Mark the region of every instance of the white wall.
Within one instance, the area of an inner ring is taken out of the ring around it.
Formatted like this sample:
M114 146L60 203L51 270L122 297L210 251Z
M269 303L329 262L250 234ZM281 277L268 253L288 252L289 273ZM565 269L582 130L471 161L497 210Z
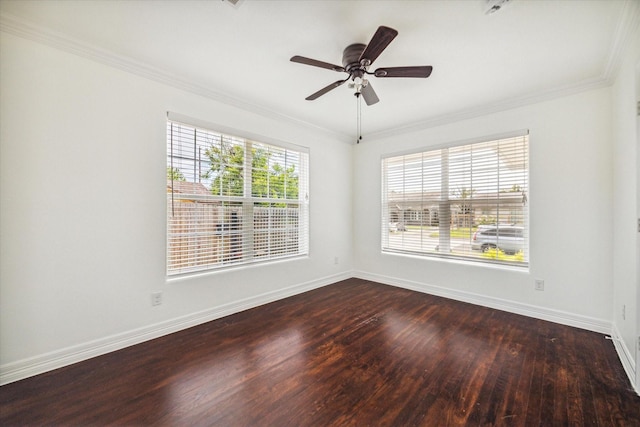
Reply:
M623 344L619 349L623 363L628 370L637 370L636 360L638 350L635 343L640 333L640 316L638 304L640 289L640 278L637 273L640 266L640 250L638 246L637 220L640 216L639 196L640 188L638 181L639 161L638 135L636 107L636 102L640 100L640 91L637 71L640 64L640 28L634 34L612 88L613 168L613 208L615 215L613 230L613 282L614 302L612 315L616 334L622 339ZM623 306L627 307L623 318ZM628 372L632 377L636 373ZM640 383L636 387L640 391Z
M348 277L352 266L350 210L351 162L352 147L310 129L265 118L31 41L3 33L0 39L0 142L0 368L5 382L80 359L243 308ZM171 111L270 138L310 147L310 230L310 257L240 270L229 270L168 283L165 277L166 171L166 111ZM150 292L163 291L163 305L151 307ZM341 263L334 265L336 255Z
M598 89L550 101L379 140L366 139L355 148L312 130L267 118L5 33L0 36L0 352L0 382L7 382L274 299L350 276L354 270L358 276L607 332L612 319L630 350L637 330L638 255L626 250L636 240L628 234L629 220L635 224L638 206L628 202L640 194L637 182L637 143L629 114L637 55L625 62L613 88ZM311 245L309 258L205 275L169 282L165 279L165 113L169 111L311 148ZM380 254L380 157L385 154L523 129L530 129L531 179L531 239L530 272L508 271L468 264ZM163 305L151 308L150 292L163 291ZM534 277L545 279L545 292L534 291ZM620 322L620 303L627 302L627 319Z
M532 105L405 134L360 144L355 150L354 187L355 268L359 276L518 312L596 330L608 331L610 326L612 299L611 282L612 260L612 163L609 88L603 88ZM522 129L530 129L530 272L522 272L441 260L411 258L380 253L381 190L380 159L382 155L407 150L503 133ZM545 279L545 291L534 291L534 278Z

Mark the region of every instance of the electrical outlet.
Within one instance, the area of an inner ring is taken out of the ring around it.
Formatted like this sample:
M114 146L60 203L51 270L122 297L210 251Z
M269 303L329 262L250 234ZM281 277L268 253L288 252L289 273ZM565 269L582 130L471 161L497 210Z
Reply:
M542 279L535 279L535 290L540 291L544 291L544 280Z
M156 292L152 292L151 297L151 305L153 306L157 306L162 304L162 292L158 291Z
M334 259L334 264L337 265L339 264L339 257L336 256Z
M624 303L622 306L622 313L621 311L622 319L625 320L626 320L626 306Z

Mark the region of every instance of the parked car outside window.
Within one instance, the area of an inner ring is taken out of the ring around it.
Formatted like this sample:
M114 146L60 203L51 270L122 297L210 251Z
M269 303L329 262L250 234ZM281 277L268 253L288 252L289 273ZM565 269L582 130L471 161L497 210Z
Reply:
M489 226L484 226L480 226L473 236L472 241L472 249L484 252L490 249L499 249L508 254L514 254L524 249L524 227L507 225Z
M405 224L401 222L390 222L389 225L389 231L392 232L403 231L407 231Z

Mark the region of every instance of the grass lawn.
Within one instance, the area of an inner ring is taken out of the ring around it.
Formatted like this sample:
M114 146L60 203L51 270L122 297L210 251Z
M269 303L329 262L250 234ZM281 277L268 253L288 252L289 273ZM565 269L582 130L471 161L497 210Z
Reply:
M450 233L450 237L455 238L471 238L477 229L476 227L469 228L468 227L464 228L451 229ZM428 237L435 238L439 238L439 232L437 227L429 227L411 226L407 226L407 230L420 230L421 228L425 228L431 231Z

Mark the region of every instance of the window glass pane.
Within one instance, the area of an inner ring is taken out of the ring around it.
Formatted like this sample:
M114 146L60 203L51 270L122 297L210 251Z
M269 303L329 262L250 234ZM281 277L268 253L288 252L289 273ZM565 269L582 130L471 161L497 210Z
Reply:
M299 218L300 214L298 206L294 205L270 204L265 204L261 203L256 205L254 211L254 239L256 251L255 257L275 257L285 255L293 251L296 252L299 247Z
M382 217L382 251L468 259L477 261L506 263L526 267L528 263L528 134L518 137L468 144L385 158L382 162L383 196Z
M304 254L308 253L308 153L244 139L169 121L167 128L167 191L168 195L167 246L167 271L168 275L218 268L233 264L248 263Z

